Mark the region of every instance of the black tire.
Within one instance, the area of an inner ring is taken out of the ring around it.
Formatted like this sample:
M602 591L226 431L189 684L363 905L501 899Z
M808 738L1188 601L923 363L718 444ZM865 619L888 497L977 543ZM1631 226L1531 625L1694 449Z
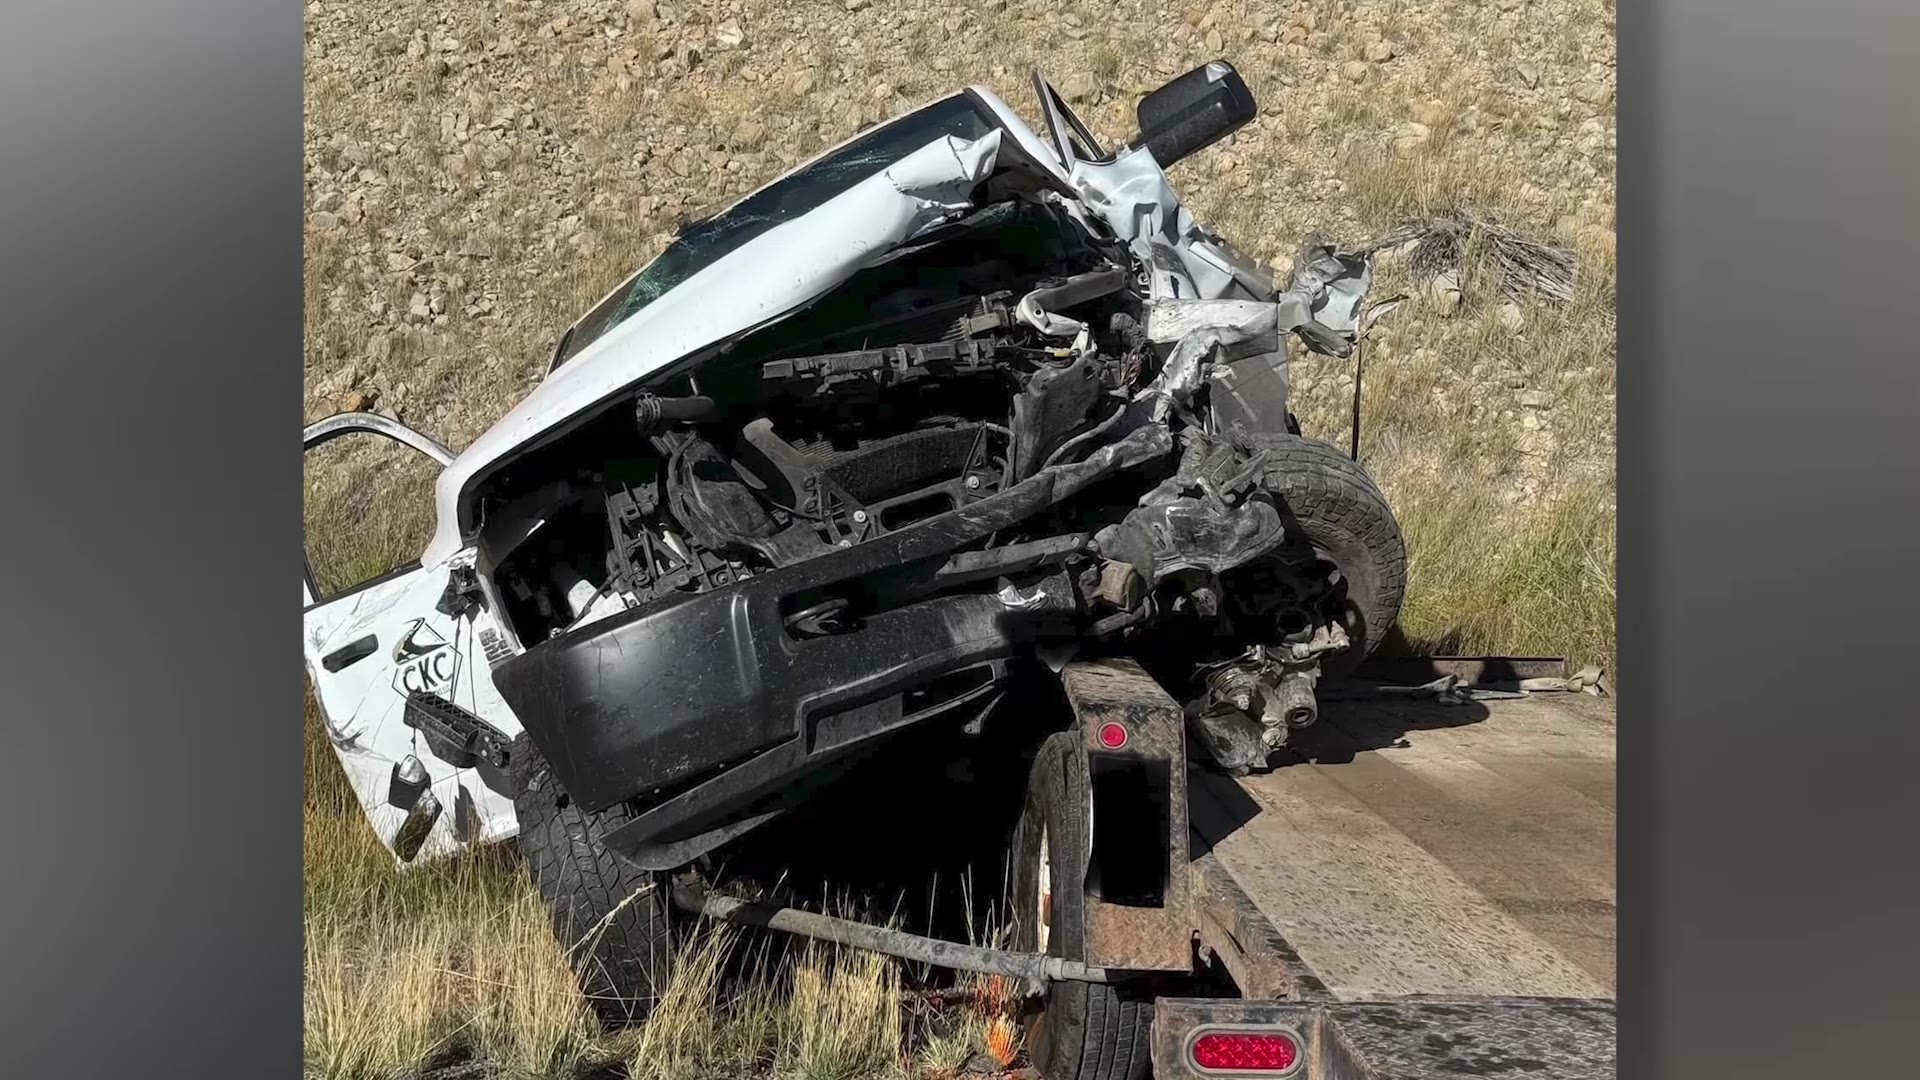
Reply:
M602 842L603 833L631 819L622 806L589 815L562 792L545 762L524 733L514 740L511 756L520 849L529 874L549 910L557 942L565 950L592 1008L604 1024L615 1029L644 1020L657 993L665 987L673 956L666 878L643 871L614 855Z
M1039 925L1039 848L1042 831L1048 838L1050 910L1047 954L1074 960L1085 960L1088 782L1080 729L1050 735L1041 745L1032 766L1023 807L1014 832L1011 856L1014 949L1037 952ZM1047 1080L1142 1080L1150 1069L1151 996L1119 986L1071 981L1050 982L1043 1004L1026 1026L1026 1049Z
M1349 671L1380 645L1399 617L1406 587L1407 555L1400 527L1384 496L1359 464L1328 443L1291 434L1259 433L1248 436L1254 445L1272 455L1261 484L1280 502L1290 530L1296 526L1309 542L1332 559L1346 583L1345 628L1354 644L1324 666L1334 674Z

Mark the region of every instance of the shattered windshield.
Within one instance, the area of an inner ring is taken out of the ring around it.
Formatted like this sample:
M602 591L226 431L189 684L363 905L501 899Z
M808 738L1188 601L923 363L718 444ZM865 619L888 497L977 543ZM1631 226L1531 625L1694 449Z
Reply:
M700 270L769 229L803 215L925 145L949 134L969 142L990 133L996 122L966 94L952 96L867 133L754 194L716 216L689 225L662 254L580 319L562 340L551 368L559 367L599 337Z

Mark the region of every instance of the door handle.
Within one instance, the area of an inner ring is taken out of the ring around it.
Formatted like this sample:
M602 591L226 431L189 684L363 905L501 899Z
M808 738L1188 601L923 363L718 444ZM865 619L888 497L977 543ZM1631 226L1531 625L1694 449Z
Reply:
M322 657L322 665L329 673L335 673L373 653L377 647L377 638L373 635L366 635Z

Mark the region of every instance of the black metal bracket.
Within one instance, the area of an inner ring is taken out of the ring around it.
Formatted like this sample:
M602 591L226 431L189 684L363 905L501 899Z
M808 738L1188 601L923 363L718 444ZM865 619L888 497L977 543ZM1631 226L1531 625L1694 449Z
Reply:
M409 693L403 716L405 724L422 732L434 754L457 768L467 768L483 760L500 769L506 769L509 760L511 740L473 713L435 694L416 691Z

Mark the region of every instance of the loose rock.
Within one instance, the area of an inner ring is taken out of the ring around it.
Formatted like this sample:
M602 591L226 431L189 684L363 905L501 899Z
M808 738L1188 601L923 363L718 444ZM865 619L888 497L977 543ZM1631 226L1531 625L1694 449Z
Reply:
M1226 6L1188 5L1168 17L1179 38L1169 49L1141 56L1131 22L1099 8L985 0L969 7L845 0L827 5L731 0L696 7L681 0L592 0L587 4L492 0L401 13L383 4L306 3L306 242L316 255L309 266L306 413L314 419L364 392L372 406L407 407L424 429L451 443L469 443L544 373L555 329L656 253L684 223L709 214L852 133L852 129L971 82L987 81L1034 123L1025 67L1040 54L1076 110L1104 112L1096 130L1119 127L1135 98L1198 62L1221 55L1267 80L1277 103L1227 145L1198 156L1174 187L1206 215L1234 217L1228 236L1262 259L1298 247L1300 230L1320 224L1336 242L1379 238L1387 226L1355 198L1365 161L1496 160L1512 189L1497 193L1525 229L1580 206L1553 242L1604 254L1612 234L1613 50L1604 19L1567 19L1566 0L1493 0L1469 25L1452 18L1451 4L1255 5L1236 18ZM1470 323L1456 282L1417 286L1404 253L1381 251L1382 290L1427 294L1402 317L1406 342L1436 341L1435 358L1488 368L1467 390L1447 385L1449 409L1486 405L1485 423L1518 427L1529 410L1551 420L1608 401L1611 372L1572 385L1512 374L1465 343L1483 332L1540 334L1544 310L1520 305L1526 329L1515 330L1497 292L1477 293ZM1272 208L1254 216L1233 211L1251 190L1271 193ZM1557 410L1516 405L1521 389L1555 394ZM1031 25L1012 52L993 49L1001 27ZM887 65L910 46L925 58L911 69ZM878 101L867 92L883 77L896 92ZM1585 424L1567 425L1567 443L1589 440Z
M1425 102L1415 105L1412 111L1414 121L1429 128L1439 127L1447 122L1452 116L1451 109L1443 102L1437 99L1432 99Z
M1080 71L1067 76L1059 89L1072 102L1090 102L1099 94L1099 87L1096 79L1091 73Z
M1524 329L1525 321L1522 311L1515 302L1509 300L1502 303L1498 309L1497 316L1502 326L1510 332L1518 333Z
M1426 284L1423 290L1426 295L1438 308L1442 317L1449 317L1458 311L1463 301L1463 295L1457 275L1450 270L1436 275Z

